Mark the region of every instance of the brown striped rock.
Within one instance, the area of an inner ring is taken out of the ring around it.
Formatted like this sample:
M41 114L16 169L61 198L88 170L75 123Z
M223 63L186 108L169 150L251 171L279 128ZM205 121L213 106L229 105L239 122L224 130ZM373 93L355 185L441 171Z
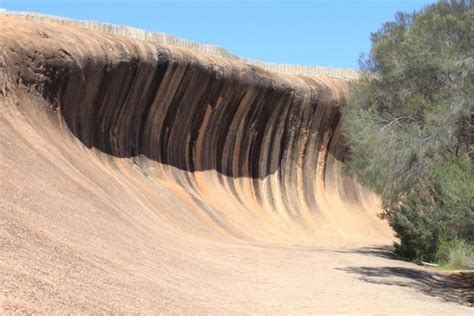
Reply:
M380 247L392 243L392 233L376 214L381 210L376 196L360 186L354 178L343 173L340 165L347 153L342 135L339 108L346 92L348 79L355 76L349 71L305 68L306 75L294 73L303 69L248 62L218 49L205 50L197 44L169 45L147 33L104 25L4 13L0 17L0 131L1 135L0 242L0 307L7 313L208 313L369 313L388 314L392 312L439 313L469 312L468 307L446 302L449 298L432 296L414 285L410 275L383 275L385 265L396 265L421 274L421 268L384 257ZM399 285L364 279L362 266L371 266L384 279Z

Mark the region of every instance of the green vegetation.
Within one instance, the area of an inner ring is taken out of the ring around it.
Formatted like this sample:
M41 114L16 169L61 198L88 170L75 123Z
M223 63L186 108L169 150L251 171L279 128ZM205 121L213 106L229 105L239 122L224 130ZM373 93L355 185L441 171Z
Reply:
M437 255L438 262L444 267L450 269L474 269L474 246L468 243L463 240L455 238L449 241L444 241L444 240L439 243Z
M472 268L474 236L474 60L474 1L441 1L413 14L398 13L394 22L388 22L377 32L372 34L372 46L370 54L361 61L363 76L351 85L347 105L342 109L346 137L351 150L351 158L346 167L358 175L359 179L382 196L384 207L382 217L387 219L401 242L395 245L398 254L411 260L436 261L457 268Z

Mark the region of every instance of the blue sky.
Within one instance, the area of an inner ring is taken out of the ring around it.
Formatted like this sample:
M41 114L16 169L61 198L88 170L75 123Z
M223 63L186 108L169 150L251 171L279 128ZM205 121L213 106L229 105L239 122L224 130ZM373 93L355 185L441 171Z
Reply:
M32 11L78 19L94 20L137 27L153 31L165 32L176 36L205 43L217 44L240 56L271 62L355 68L359 67L357 61L361 53L370 51L370 32L375 31L386 21L392 20L396 11L411 12L435 1L419 0L286 0L173 0L108 0L97 1L87 0L0 0L0 7L16 11Z

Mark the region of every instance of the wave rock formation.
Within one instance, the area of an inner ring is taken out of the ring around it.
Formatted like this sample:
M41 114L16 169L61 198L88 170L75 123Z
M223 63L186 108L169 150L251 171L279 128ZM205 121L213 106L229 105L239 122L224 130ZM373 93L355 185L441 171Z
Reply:
M35 312L116 313L159 312L216 313L271 312L275 313L333 311L337 290L351 283L355 275L343 267L368 257L349 250L365 245L391 243L391 232L376 216L380 209L377 197L359 185L353 177L342 172L341 165L347 153L342 135L339 108L352 75L343 71L319 71L319 75L278 73L242 59L165 44L150 35L144 38L136 31L96 24L4 13L0 18L0 126L2 150L1 229L3 266L0 304L6 311ZM434 300L423 301L419 292L411 300L422 311L448 311L451 307ZM366 312L365 297L360 296L338 310ZM378 298L381 285L372 287L359 283L369 297ZM393 290L403 296L405 288ZM386 299L397 305L395 297Z

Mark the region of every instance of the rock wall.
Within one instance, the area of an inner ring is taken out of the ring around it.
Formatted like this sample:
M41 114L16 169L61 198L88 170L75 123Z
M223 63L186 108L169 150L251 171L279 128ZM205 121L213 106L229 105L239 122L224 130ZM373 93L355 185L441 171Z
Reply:
M407 262L394 261L384 246L392 243L392 232L376 215L380 209L377 198L340 170L346 155L339 112L348 81L333 77L281 74L242 62L237 58L204 53L180 47L107 32L102 25L89 24L98 31L50 19L8 14L0 18L0 314L333 314L393 314L394 305L401 314L469 314L469 308L440 300L455 300L463 285L449 288L445 277L428 273Z
M67 129L85 146L117 158L130 158L143 170L157 178L165 177L152 167L152 162L171 167L181 172L172 180L192 194L202 207L219 213L230 204L232 217L241 217L239 209L257 212L281 223L306 227L313 232L323 223L344 234L360 231L353 224L374 216L378 209L375 197L368 193L351 178L342 174L340 164L346 153L341 130L339 106L343 99L347 83L345 79L279 74L220 55L199 53L182 48L113 34L80 28L70 24L59 25L57 20L31 19L27 16L3 16L2 59L10 90L38 94ZM233 202L213 204L202 190L205 185L196 175L210 171L216 184L205 190L209 195L217 187ZM234 236L254 238L253 233L244 234L233 219L224 224ZM273 230L272 222L265 222Z

